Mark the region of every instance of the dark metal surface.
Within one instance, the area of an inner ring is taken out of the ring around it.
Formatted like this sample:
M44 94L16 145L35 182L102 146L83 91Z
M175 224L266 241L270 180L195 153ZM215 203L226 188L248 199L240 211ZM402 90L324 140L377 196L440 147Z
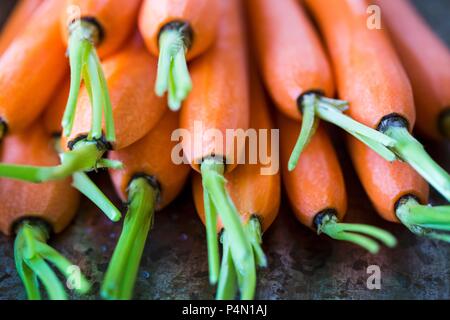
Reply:
M357 221L373 224L390 230L398 237L399 245L394 250L383 249L379 255L373 256L358 247L317 236L297 222L291 213L285 198L279 217L272 227L264 236L264 248L269 259L269 267L259 272L258 298L269 299L450 299L450 245L413 236L404 227L384 222L373 210L352 168L345 152L340 152L349 195L348 221ZM141 299L212 299L215 291L208 285L205 235L204 228L195 213L189 188L184 192L174 204L156 215L155 226L149 236L138 278L135 297ZM114 225L106 220L90 202L83 201L77 218L69 229L52 239L51 244L75 263L79 264L94 284L93 294L89 298L98 298L98 289L121 228L121 223ZM13 256L13 240L0 236L0 299L24 299L25 295L20 281L15 271ZM415 2L441 36L450 44L450 21L447 16L450 9L450 0L416 0ZM382 290L368 290L366 286L368 265L379 265L382 273ZM450 170L450 146L424 141L434 156ZM106 174L101 174L97 181L110 196L114 197ZM0 17L6 16L3 6L13 2L2 0ZM434 193L432 198L435 203L443 203ZM336 142L338 150L344 150L339 138Z

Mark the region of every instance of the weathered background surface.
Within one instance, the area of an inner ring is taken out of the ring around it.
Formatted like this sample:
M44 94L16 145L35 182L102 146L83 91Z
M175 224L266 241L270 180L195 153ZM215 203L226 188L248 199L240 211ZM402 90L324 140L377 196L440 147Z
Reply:
M398 238L400 245L394 250L383 249L379 255L373 256L354 246L317 236L299 224L293 217L285 199L279 218L264 237L264 246L269 259L269 267L259 273L258 298L265 299L450 299L450 245L413 236L404 227L386 223L376 215L361 187L345 153L340 153L345 173L349 196L348 220L374 224L392 231ZM163 212L157 213L154 230L150 234L140 270L136 290L136 299L212 299L215 291L208 284L205 235L203 226L197 217L191 200L190 189L186 190L176 202ZM84 201L74 224L64 233L54 238L50 243L74 262L79 264L95 285L91 299L98 298L98 289L121 228L120 224L114 225L106 220L89 202ZM21 283L15 271L13 256L13 240L0 236L0 299L25 299ZM450 46L450 0L415 0L414 2L439 34ZM374 264L380 266L382 271L382 290L369 291L366 287L366 267ZM450 170L450 146L424 141L434 156ZM0 0L0 22L5 18L14 1ZM107 176L102 174L97 180L113 198ZM443 202L433 193L433 201L438 204ZM343 150L342 144L338 139L336 148Z

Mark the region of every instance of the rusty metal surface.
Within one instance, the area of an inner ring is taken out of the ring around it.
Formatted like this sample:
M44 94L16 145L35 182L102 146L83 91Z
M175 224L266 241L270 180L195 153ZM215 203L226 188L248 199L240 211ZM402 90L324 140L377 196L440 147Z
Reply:
M404 227L384 222L373 210L352 168L345 152L340 152L349 195L348 221L356 221L373 224L390 230L398 237L399 245L394 250L383 249L378 256L372 256L360 248L323 237L319 237L298 223L292 215L285 199L279 217L271 228L264 236L264 247L269 260L269 267L259 272L258 298L265 299L450 299L450 245L413 236ZM203 226L195 213L188 187L174 204L156 215L155 226L149 236L143 257L134 296L139 299L212 299L215 291L208 284L205 234ZM98 299L98 289L121 228L121 223L114 225L105 219L91 203L83 201L76 219L71 227L62 234L52 238L51 244L75 263L79 265L95 285L90 299ZM0 299L24 299L25 295L20 281L16 274L13 257L13 240L0 235ZM416 4L439 33L450 44L450 21L447 16L450 8L450 0L417 1ZM429 150L446 169L450 171L450 149L448 144L435 144L424 141ZM382 272L382 290L368 290L366 285L368 265L379 265ZM101 174L96 180L112 198L120 205L114 196L107 175ZM0 19L6 15L6 7L14 1L1 0ZM432 199L434 203L443 203L433 192ZM344 150L341 140L336 140L338 150Z

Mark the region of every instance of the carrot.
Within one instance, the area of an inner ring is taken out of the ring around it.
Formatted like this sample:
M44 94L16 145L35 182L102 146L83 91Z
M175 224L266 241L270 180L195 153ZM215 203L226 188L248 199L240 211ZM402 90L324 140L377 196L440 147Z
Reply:
M420 131L435 139L450 138L450 67L450 52L446 46L433 32L410 4L406 0L390 1L378 0L374 2L382 8L382 16L396 48L412 84L417 114L417 126Z
M43 116L43 123L44 127L48 133L56 136L60 136L62 132L61 122L64 112L66 105L67 99L69 95L70 87L70 78L66 75L66 79L61 83L54 96L51 100L48 106L45 110Z
M450 175L435 162L426 152L424 148L410 133L414 126L416 116L412 91L408 78L385 31L381 29L372 30L367 26L368 16L366 12L369 4L366 0L346 1L307 0L307 4L316 18L326 41L333 61L338 84L340 98L350 102L349 115L356 120L384 134L391 142L386 143L376 139L372 141L377 144L376 148L371 147L385 158L393 161L397 159L407 162L448 200L450 200Z
M70 180L68 179L36 185L18 181L0 179L0 200L2 204L0 211L0 231L7 235L16 234L14 253L18 273L24 284L29 299L40 299L41 295L38 285L38 278L47 290L49 298L58 300L67 298L63 285L56 276L49 263L56 267L65 277L70 278L72 264L60 254L46 243L51 232L59 233L65 229L73 218L78 207L79 195L70 185ZM47 165L52 165L58 162L58 156L49 143L50 138L40 126L34 125L28 132L7 136L2 145L1 160L24 164ZM82 275L79 285L75 290L80 293L86 293L90 288L89 282Z
M370 236L382 242L391 248L396 245L396 239L388 232L372 226L358 224L340 223L345 217L347 206L347 198L343 176L335 151L324 129L320 126L310 142L294 171L289 171L285 165L288 161L290 151L295 142L299 129L297 123L280 115L279 124L281 131L281 159L283 166L283 179L286 191L295 215L302 224L314 230L319 234L323 233L337 240L349 241L362 247L374 254L378 252L379 244L367 236Z
M316 124L316 117L335 124L365 142L374 145L373 140L377 139L388 144L391 140L378 132L362 125L342 113L348 108L347 102L331 99L335 91L332 73L326 54L315 30L303 9L296 0L275 1L269 0L249 0L247 2L255 48L261 71L267 87L280 111L291 118L303 123L301 132L295 145L289 163L289 170L294 170L298 162L299 156L313 135Z
M244 149L241 143L235 148L237 137L227 137L226 130L246 130L249 125L249 95L247 71L247 55L244 36L245 32L242 16L241 3L237 0L220 0L221 19L218 28L217 40L212 48L204 55L192 62L191 73L194 86L181 111L180 126L187 135L182 137L182 143L184 155L194 169L201 172L206 196L204 202L208 204L207 211L207 220L212 218L209 201L219 214L230 237L230 249L237 269L239 273L251 272L254 264L251 245L247 239L238 214L234 205L228 196L225 187L224 173L232 171L237 165L237 161L243 153ZM210 265L210 283L216 284L218 276L217 268ZM206 134L212 130L216 134Z
M270 175L262 175L263 171L267 166L259 162L255 164L243 164L225 176L228 182L227 190L239 213L247 236L251 243L255 261L259 265L263 267L267 266L267 261L261 247L262 239L262 233L268 229L275 219L278 213L280 202L280 178L279 171ZM266 136L262 138L267 142L266 146L267 150L272 150L272 142L268 134L273 127L264 95L257 79L253 79L251 87L251 123L250 127L256 130L265 130ZM230 249L230 239L225 229L222 234L223 254L217 293L217 299L234 299L236 295L237 276ZM195 204L200 217L207 228L209 236L213 236L208 244L217 243L217 236L216 229L220 233L223 228L221 220L213 217L212 222L206 219L204 205L204 190L202 186L202 180L200 175L195 175L192 182ZM253 268L251 273L245 275L246 281L241 287L241 295L243 299L250 299L254 297L256 282L256 268ZM218 260L218 252L217 247L209 246L209 260ZM261 140L249 142L261 146ZM246 161L250 159L249 146L247 150Z
M134 29L141 0L130 0L125 3L120 0L66 0L67 10L62 14L64 38L68 44L68 48L71 71L71 84L70 93L62 123L65 136L69 136L72 131L81 81L87 85L92 104L93 113L101 117L104 113L105 121L109 124L106 129L106 139L110 142L115 142L115 132L114 125L111 121L111 104L107 86L100 63L100 59L109 56L118 50L132 33ZM94 132L94 138L100 138L100 132Z
M450 206L433 207L420 204L426 204L428 200L429 188L427 183L408 164L398 161L391 163L386 162L374 152L355 140L350 138L348 142L350 154L357 172L362 183L377 212L386 220L397 223L401 223L407 227L410 231L418 235L450 242L450 236L442 232L450 230Z
M115 143L111 144L103 138L98 139L96 134L92 133L91 118L95 123L94 128L102 138L102 118L96 115L92 116L88 91L85 87L80 94L80 100L75 117L74 129L70 137L63 141L71 149L63 154L61 165L54 167L23 167L5 164L0 164L0 176L4 177L24 179L31 182L38 182L64 178L71 175L75 172L90 171L100 168L121 168L120 164L102 158L108 149L112 148L119 150L135 142L144 136L155 125L165 112L166 108L163 99L157 97L151 89L154 80L148 77L148 70L155 70L157 62L145 49L140 38L135 37L124 50L106 60L104 64L105 76L106 81L111 89L112 120L117 122L117 138ZM108 127L108 122L105 122L103 127Z
M139 19L139 29L144 38L148 48L155 56L159 56L159 63L157 79L155 89L157 95L162 96L168 91L168 105L173 110L178 110L192 89L192 85L186 61L194 58L202 54L211 46L215 40L219 10L218 0L182 0L178 1L164 0L144 0Z
M119 151L115 151L110 154L110 159L124 163L126 169L119 171L111 171L111 176L115 187L122 199L128 203L128 211L124 223L123 229L107 271L101 290L102 297L109 299L131 299L136 276L147 236L153 224L155 210L161 210L171 202L181 191L190 171L188 165L176 165L172 160L171 156L175 143L170 141L172 132L178 128L178 113L167 112L161 121L143 138L134 144Z
M65 73L66 69L63 43L60 39L59 21L57 17L63 8L61 1L49 0L42 5L38 7L27 25L23 30L14 40L0 58L0 139L8 132L14 133L22 130L31 124L40 115Z
M28 23L34 12L43 2L43 0L20 0L16 5L0 33L0 57L3 53L14 40L14 38L20 34Z

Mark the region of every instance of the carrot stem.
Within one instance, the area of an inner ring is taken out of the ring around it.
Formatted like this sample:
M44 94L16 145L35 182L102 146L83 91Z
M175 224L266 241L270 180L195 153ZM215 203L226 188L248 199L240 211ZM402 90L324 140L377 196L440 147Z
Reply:
M450 231L450 206L442 206L436 207L421 205L414 197L407 197L400 200L396 210L396 214L399 219L410 231L419 236L423 236L448 242L450 242L450 234L443 232Z
M115 142L115 133L112 115L112 110L110 98L104 74L102 70L100 61L95 50L95 45L99 37L99 31L95 24L83 20L76 21L70 26L69 49L69 55L71 70L71 83L69 97L68 101L62 122L63 132L65 136L69 136L72 131L75 117L76 109L81 83L84 82L90 98L92 107L92 121L91 130L89 134L89 139L100 139L102 134L103 113L105 117L106 139L110 142Z
M230 247L237 271L245 273L246 267L252 262L253 258L251 249L251 245L247 238L238 213L225 187L226 180L223 175L225 168L222 160L211 158L204 160L201 166L201 170L203 181L203 185L216 210L219 214L224 225L224 229L228 232L230 239Z
M303 108L303 112L302 125L299 137L293 151L289 161L288 166L289 171L293 171L297 166L300 155L311 139L315 132L315 116L316 100L313 95L307 95L304 99Z
M395 140L384 134L378 131L368 127L354 120L343 113L348 107L348 103L344 101L331 99L319 95L311 92L303 97L301 107L303 111L303 123L301 132L295 148L289 162L289 170L293 171L297 165L299 157L314 133L314 125L311 124L313 113L319 118L337 126L349 133L372 149L385 159L389 161L393 161L397 159L396 155L388 148L395 145Z
M26 288L29 299L41 299L38 284L38 279L42 282L50 299L55 300L66 300L67 296L64 287L48 264L50 261L66 278L70 278L70 268L73 264L45 243L49 237L47 229L44 224L36 222L25 221L19 226L14 248L15 256L15 260L18 272ZM79 278L79 285L73 288L79 293L84 294L88 292L90 288L90 284L84 276L80 273Z
M358 245L364 248L373 254L377 253L379 250L379 246L376 242L366 236L370 236L378 240L391 248L396 246L397 242L396 238L388 232L379 228L372 226L361 224L340 223L335 215L325 215L318 226L317 225L318 234L324 233L334 239L339 240L348 241Z
M116 207L85 173L81 172L77 172L73 174L73 187L80 191L84 195L98 207L111 221L116 222L121 219L121 212Z
M396 142L392 149L398 156L401 159L409 164L442 195L450 202L450 175L441 167L435 162L425 150L422 144L413 137L405 127L397 126L390 126L385 130L385 134L389 136L396 141Z
M223 248L222 262L220 270L220 277L218 282L218 286L216 296L216 300L233 300L236 296L238 289L237 276L232 257L230 249L229 239L225 230L222 234L221 240Z
M137 178L131 181L129 188L128 195L130 202L129 208L125 218L124 225L122 232L107 271L101 290L102 297L106 299L131 299L134 286L138 270L148 233L153 224L156 203L159 192L149 184L148 180L144 178Z
M64 179L71 176L76 172L87 172L97 169L97 164L107 150L103 143L96 141L90 141L82 140L77 143L72 150L61 155L61 164L57 166L51 167L27 166L0 163L0 177L26 181L34 183L39 183L47 181ZM106 162L100 162L104 165Z
M218 237L216 229L217 223L217 212L214 206L211 202L211 200L205 187L203 189L204 202L205 214L205 220L207 239L208 256L209 276L209 280L211 285L215 285L217 283L219 275L219 256Z
M155 91L158 96L162 96L167 92L169 92L169 108L174 111L176 111L180 109L182 101L185 100L192 88L192 83L188 69L185 55L187 48L185 44L186 40L183 31L171 28L167 28L160 33L159 44L160 50L157 75L155 87Z

